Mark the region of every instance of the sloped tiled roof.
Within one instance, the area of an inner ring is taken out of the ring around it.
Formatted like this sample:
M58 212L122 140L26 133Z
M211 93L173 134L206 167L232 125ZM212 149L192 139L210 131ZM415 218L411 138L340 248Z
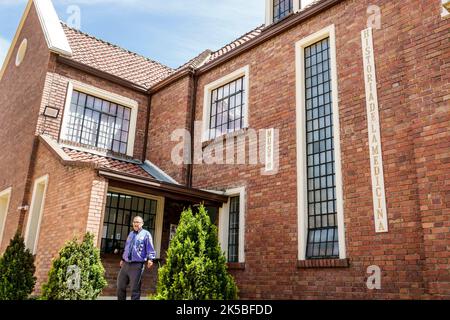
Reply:
M174 72L174 70L157 62L109 43L69 27L62 22L63 28L72 50L72 55L70 59L121 78L148 89L156 83L162 80Z
M218 50L212 53L209 59L206 63L213 61L218 58L238 47L247 42L259 36L263 30L265 25L261 25L243 35L230 43L224 46Z
M204 64L207 60L208 61L212 52L211 50L207 49L198 55L187 62L176 69L177 72L188 67L197 68Z
M119 173L123 173L130 174L147 178L155 178L152 176L141 167L142 163L135 161L131 161L121 160L114 158L99 155L65 147L62 147L63 151L74 161L84 162L92 164L97 166L100 168L116 171Z

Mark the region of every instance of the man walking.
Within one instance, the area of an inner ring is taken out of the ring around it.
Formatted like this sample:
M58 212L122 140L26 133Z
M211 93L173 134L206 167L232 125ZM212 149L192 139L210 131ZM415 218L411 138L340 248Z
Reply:
M121 268L117 280L117 292L118 300L126 300L126 289L129 282L131 286L131 300L140 300L141 290L141 279L146 263L149 270L153 265L153 259L155 259L156 255L151 234L147 230L143 229L143 218L137 215L133 220L133 229L130 233L125 244L125 248L120 265Z

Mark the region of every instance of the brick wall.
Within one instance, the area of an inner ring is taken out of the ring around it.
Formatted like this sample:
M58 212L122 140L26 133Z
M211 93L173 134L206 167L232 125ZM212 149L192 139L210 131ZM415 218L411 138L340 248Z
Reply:
M35 288L36 292L39 293L41 288L42 283L48 279L47 275L51 265L52 259L58 256L58 252L63 246L66 241L71 240L75 237L81 240L90 224L88 226L88 213L93 207L91 200L91 190L97 191L93 187L94 183L105 184L105 182L102 178L98 177L92 168L86 167L80 167L64 166L56 156L50 151L46 145L39 143L37 150L37 159L35 170L32 177L32 181L46 175L49 175L48 184L41 221L40 227L35 261L37 282ZM27 201L31 204L31 196ZM104 199L100 194L99 199ZM27 221L28 213L24 220Z
M413 1L406 11L400 3L389 1L345 1L309 20L215 68L200 77L197 94L196 120L202 120L203 90L205 85L246 65L250 65L249 125L254 129L275 127L280 130L280 172L273 176L260 176L261 166L194 165L194 187L223 189L244 185L247 189L245 245L246 259L245 270L233 270L243 298L285 298L289 299L336 298L448 298L449 275L448 268L449 225L447 173L449 153L448 106L448 62L448 42L445 37L450 22L441 19L439 1L429 2ZM295 110L295 42L331 24L335 23L343 185L345 230L347 256L350 260L350 268L297 268L297 224ZM368 138L360 34L366 27L367 7L373 4L380 6L382 14L382 29L374 31L375 61L377 69L380 118L389 229L389 233L374 233ZM367 267L374 264L380 266L382 273L382 289L373 291L366 289Z
M87 74L84 72L57 62L55 55L52 55L45 81L44 94L41 105L41 114L47 104L60 110L58 118L54 119L41 116L39 122L36 132L41 133L45 132L50 135L55 139L59 139L62 121L64 114L64 109L69 81L90 85L109 92L120 95L138 102L138 109L137 126L135 134L134 154L133 157L137 159L142 159L143 153L147 117L148 99L146 95L126 88L95 76Z
M181 141L171 141L171 134L178 129L185 129L189 130L190 126L187 123L187 119L189 107L189 95L190 81L188 76L187 76L156 93L152 97L147 158L158 166L179 183L183 184L186 183L186 167L182 165L177 165L172 162L171 157L172 149Z
M33 5L18 37L17 42L0 83L0 132L2 152L0 152L0 191L12 186L12 194L6 222L7 227L0 242L0 253L3 252L16 231L23 223L22 212L16 209L23 205L23 201L29 192L29 185L27 181L30 164L33 160L34 134L44 85L45 73L48 65L49 53L44 35L41 30L39 20L35 9ZM15 61L17 50L25 37L29 41L25 57L20 66L16 68Z

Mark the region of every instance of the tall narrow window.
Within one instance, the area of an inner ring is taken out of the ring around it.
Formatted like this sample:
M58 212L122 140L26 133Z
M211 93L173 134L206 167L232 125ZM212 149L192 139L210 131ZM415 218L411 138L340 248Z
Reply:
M3 236L3 232L5 228L6 223L6 219L8 211L9 204L11 193L11 188L8 188L7 190L0 192L0 246L2 241Z
M44 177L37 179L34 184L32 199L27 225L25 240L26 247L31 250L34 255L36 252L40 226L40 221L41 221L44 208L45 197L47 186L48 176L44 176Z
M305 48L305 76L306 122L307 172L308 227L306 258L312 259L329 258L339 258L338 228L336 198L335 166L334 151L333 120L329 37L310 46Z
M276 22L280 20L286 16L293 11L293 0L273 0L273 22Z
M228 243L228 262L238 262L239 244L239 216L240 200L239 196L230 198L229 217Z
M66 134L64 139L86 145L92 146L119 153L125 154L127 150L130 126L131 110L130 108L114 103L80 92L74 90L72 96L68 118Z
M209 139L213 139L221 135L238 130L244 127L244 114L243 110L245 101L244 100L245 84L244 77L239 78L213 90L212 89L211 96L210 115L209 124Z
M104 225L101 247L101 251L105 253L122 252L127 238L132 229L132 219L136 216L140 216L144 219L144 224L143 228L149 231L152 235L155 244L156 242L155 236L157 207L157 202L156 200L113 192L108 192L107 197Z

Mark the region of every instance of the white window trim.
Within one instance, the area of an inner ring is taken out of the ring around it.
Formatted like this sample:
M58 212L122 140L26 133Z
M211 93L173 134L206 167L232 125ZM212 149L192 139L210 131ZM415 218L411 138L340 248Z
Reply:
M210 115L211 97L211 93L214 89L218 88L243 76L244 76L245 89L243 99L244 104L243 111L243 128L248 128L248 106L250 86L249 85L249 73L250 67L247 65L213 82L208 84L204 87L203 120L202 142L209 141L209 123Z
M156 257L158 260L161 256L162 231L163 225L163 219L165 202L165 198L163 197L156 196L138 192L128 190L119 188L109 187L107 192L116 192L127 195L140 197L157 201L157 209L155 223L155 232L153 242L156 253ZM103 224L101 225L102 231L101 229L100 235L102 235L103 229ZM106 209L105 214L106 216ZM100 239L101 242L101 236Z
M132 157L134 152L134 148L138 110L138 102L129 98L83 83L77 81L71 80L68 84L62 125L60 139L64 140L65 135L68 129L69 113L73 92L74 90L105 100L122 105L131 109L130 124L128 136L127 149L126 155Z
M245 242L245 219L246 211L245 213L246 203L246 187L237 187L239 188L230 189L225 191L224 195L231 197L235 196L239 196L240 205L239 212L239 238L238 261L240 263L245 263ZM226 257L228 261L228 237L229 221L229 217L230 199L228 202L221 207L223 208L219 208L219 241L222 249L225 253Z
M325 38L329 37L330 41L330 60L333 109L334 135L335 176L336 188L337 216L339 247L339 255L340 259L346 259L346 254L344 221L342 176L339 115L337 70L336 61L335 26L333 24L295 43L296 57L296 113L297 157L297 190L298 212L297 216L298 220L298 254L299 260L306 260L307 232L308 232L307 181L306 154L305 101L305 94L304 49L309 46Z
M36 255L40 232L41 223L44 211L45 205L46 196L48 185L49 175L45 175L35 180L33 190L30 209L29 210L27 225L25 235L25 243L28 243L28 239L31 226L31 216L35 210L36 202L37 191L38 185L44 183L44 191L42 197L42 202L38 212L39 217L38 218L36 237L34 243L33 248L29 248L34 256L35 253Z
M267 26L271 25L273 22L273 1L275 0L265 0L266 4L265 19L266 23L264 24ZM300 9L300 1L302 0L294 0L293 3L293 11L294 13L299 11Z
M11 198L12 188L10 187L0 192L0 199L5 198L6 198L6 204L5 209L4 216L2 219L3 221L0 220L0 247L1 245L5 228L6 224L7 217Z

